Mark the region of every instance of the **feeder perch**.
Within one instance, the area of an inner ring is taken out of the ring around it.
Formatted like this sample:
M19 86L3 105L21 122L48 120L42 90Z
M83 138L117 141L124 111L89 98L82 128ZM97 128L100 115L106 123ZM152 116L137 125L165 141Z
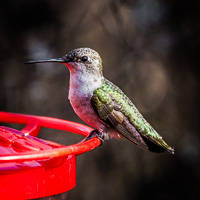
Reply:
M0 199L4 200L15 199L32 199L54 195L66 192L75 187L76 183L76 156L96 148L101 144L101 141L96 137L86 141L82 141L76 144L66 146L50 141L37 138L41 127L63 130L69 132L82 135L86 137L93 130L90 127L65 120L47 117L28 115L4 112L0 112L0 122L20 124L24 124L25 126L21 131L0 125Z

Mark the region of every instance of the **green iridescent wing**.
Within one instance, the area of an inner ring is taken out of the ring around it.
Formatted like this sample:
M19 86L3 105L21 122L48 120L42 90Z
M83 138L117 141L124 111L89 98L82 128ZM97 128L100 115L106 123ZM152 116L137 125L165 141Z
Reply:
M174 151L151 126L142 116L134 105L126 95L116 86L108 80L104 79L104 81L101 87L95 90L92 98L91 103L94 109L102 120L108 124L120 133L129 140L137 145L141 148L156 152L169 151L167 152L173 153Z

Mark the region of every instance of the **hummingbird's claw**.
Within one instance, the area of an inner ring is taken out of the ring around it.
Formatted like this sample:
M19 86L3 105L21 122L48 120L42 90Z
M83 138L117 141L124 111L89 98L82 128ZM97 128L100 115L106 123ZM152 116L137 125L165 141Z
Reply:
M97 129L93 129L95 130L92 130L89 134L86 139L91 139L92 137L93 135L93 138L95 134L95 136L100 133L99 132Z
M100 147L101 146L102 146L104 142L103 135L101 134L100 133L97 129L95 129L91 131L89 135L85 138L85 142L86 141L92 138L97 137L100 139L101 143Z

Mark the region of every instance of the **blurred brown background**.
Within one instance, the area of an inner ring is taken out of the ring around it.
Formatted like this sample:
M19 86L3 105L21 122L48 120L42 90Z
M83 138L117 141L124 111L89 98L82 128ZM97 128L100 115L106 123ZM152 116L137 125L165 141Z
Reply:
M175 155L147 153L139 149L134 145L124 140L120 141L112 140L107 142L100 148L79 157L77 161L77 186L68 195L68 199L91 200L113 199L118 200L124 199L128 200L152 198L156 200L161 199L197 199L200 194L199 188L200 182L200 148L199 117L199 71L200 25L199 21L200 15L198 5L192 1L126 0L103 0L99 1L79 0L70 1L64 0L57 1L49 0L24 0L1 2L0 13L0 110L5 111L57 117L82 123L74 113L67 99L68 91L69 72L65 67L58 64L23 65L24 60L32 59L58 57L63 55L69 50L80 47L89 47L98 51L102 57L104 66L104 75L124 90L147 119L176 151ZM69 144L82 139L72 134L66 134L55 131L43 130L40 136L64 144Z

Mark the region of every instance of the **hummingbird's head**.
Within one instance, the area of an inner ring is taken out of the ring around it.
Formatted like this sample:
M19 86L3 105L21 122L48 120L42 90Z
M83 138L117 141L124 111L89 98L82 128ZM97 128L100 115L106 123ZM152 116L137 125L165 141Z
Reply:
M63 58L63 59L67 61L64 64L68 67L70 71L74 72L79 71L84 71L92 73L95 72L100 72L98 73L102 74L102 61L100 56L95 50L88 48L77 48L79 49L75 49L66 54Z
M98 73L102 75L102 61L100 56L96 51L89 48L80 48L72 50L64 56L60 58L50 59L41 60L31 61L25 62L28 63L35 63L54 62L58 62L64 64L68 67L71 72L77 72L75 71L83 72L94 73Z

